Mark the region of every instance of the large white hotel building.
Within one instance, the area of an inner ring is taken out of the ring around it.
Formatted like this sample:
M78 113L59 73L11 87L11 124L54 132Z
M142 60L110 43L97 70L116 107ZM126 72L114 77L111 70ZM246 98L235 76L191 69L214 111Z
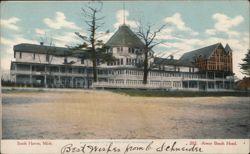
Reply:
M142 84L143 76L143 68L138 67L136 63L143 60L143 56L138 56L137 52L145 46L127 25L122 25L110 39L105 44L108 48L107 52L111 52L117 60L112 63L105 63L97 65L98 73L98 82L93 83L92 68L92 60L83 58L68 48L47 46L42 44L39 45L22 43L14 46L14 59L11 63L11 74L15 80L16 84L59 88L126 88L149 89L180 90L191 90L196 91L203 90L207 91L224 90L228 90L232 89L234 83L232 65L232 51L228 44L225 47L220 43L213 44L193 51L187 52L179 59L167 58L154 58L150 60L151 65L155 66L149 71L148 84ZM55 52L50 52L52 50Z

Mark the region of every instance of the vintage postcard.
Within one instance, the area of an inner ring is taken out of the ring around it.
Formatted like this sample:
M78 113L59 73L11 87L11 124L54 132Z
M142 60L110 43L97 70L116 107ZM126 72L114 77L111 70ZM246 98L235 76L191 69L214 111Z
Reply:
M32 1L1 2L1 104L2 112L1 153L6 154L81 154L85 153L96 154L175 153L223 153L245 154L249 153L250 124L250 61L249 38L249 1L218 1L171 1L42 1L38 2Z

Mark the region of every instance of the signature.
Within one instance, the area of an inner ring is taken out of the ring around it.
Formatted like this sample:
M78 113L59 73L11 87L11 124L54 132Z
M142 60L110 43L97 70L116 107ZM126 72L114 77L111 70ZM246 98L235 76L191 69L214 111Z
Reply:
M195 152L200 153L198 152L203 152L202 148L197 146L196 144L183 146L178 146L177 142L176 141L170 144L168 144L165 142L153 146L154 142L155 141L150 141L152 142L145 144L147 145L140 144L138 147L138 144L134 145L133 146L133 142L126 145L114 146L114 143L112 142L103 146L91 144L85 144L81 146L74 146L73 142L66 145L61 148L61 154L72 153L90 153L88 154L95 153L106 153L104 154L113 153L121 153L125 154L135 152L152 152L156 153L173 152L171 153L177 152L175 153L184 152Z

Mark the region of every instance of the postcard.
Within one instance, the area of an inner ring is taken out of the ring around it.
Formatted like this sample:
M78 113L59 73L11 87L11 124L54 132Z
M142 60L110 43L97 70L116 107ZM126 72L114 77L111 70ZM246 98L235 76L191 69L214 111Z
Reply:
M249 7L249 1L202 1L39 1L31 1L1 2L1 105L2 113L1 138L1 154L79 154L83 153L96 154L179 153L249 154L250 120L249 112L250 108L249 94L250 90Z

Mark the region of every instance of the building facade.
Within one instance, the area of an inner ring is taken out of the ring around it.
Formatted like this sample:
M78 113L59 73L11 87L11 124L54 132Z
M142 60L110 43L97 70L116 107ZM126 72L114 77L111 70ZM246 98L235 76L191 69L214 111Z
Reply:
M84 59L75 52L67 48L57 47L52 47L41 44L39 45L22 43L14 46L14 59L11 63L11 74L17 84L47 87L62 88L126 88L149 89L180 90L191 90L195 91L202 90L210 91L219 90L228 90L232 89L234 83L232 65L232 51L228 44L224 48L221 43L214 44L206 47L185 53L180 59L166 58L160 58L154 57L152 52L149 53L150 58L149 63L151 67L148 77L148 84L142 84L143 74L143 68L138 64L142 63L144 58L142 53L144 46L142 42L127 25L122 25L110 39L106 42L107 52L111 52L117 61L97 65L98 77L98 82L92 83L92 61L89 59Z

